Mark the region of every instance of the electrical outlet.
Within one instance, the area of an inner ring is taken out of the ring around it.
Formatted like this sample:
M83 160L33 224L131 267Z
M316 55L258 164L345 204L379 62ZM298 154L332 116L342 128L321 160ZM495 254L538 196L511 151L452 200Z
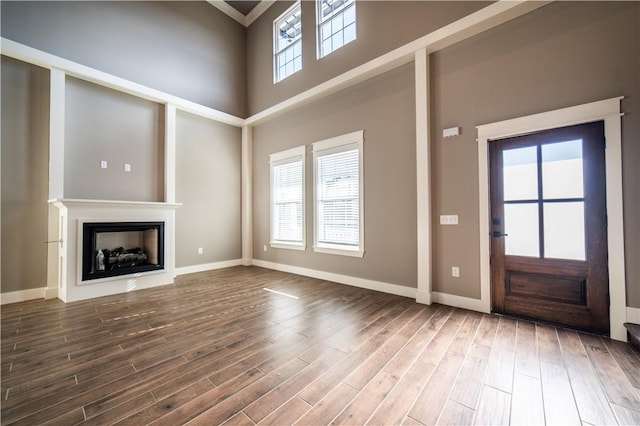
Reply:
M459 267L455 266L452 266L451 272L452 276L458 278L460 276L460 272Z
M203 248L198 248L198 254L203 254Z
M268 251L267 250L267 245L264 245L263 248L264 252Z

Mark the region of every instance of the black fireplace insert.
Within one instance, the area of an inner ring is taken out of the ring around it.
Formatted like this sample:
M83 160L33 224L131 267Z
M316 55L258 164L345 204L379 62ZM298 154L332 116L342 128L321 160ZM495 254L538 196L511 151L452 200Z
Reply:
M164 270L164 222L84 222L83 227L82 268L82 280L86 281L95 279L160 270Z

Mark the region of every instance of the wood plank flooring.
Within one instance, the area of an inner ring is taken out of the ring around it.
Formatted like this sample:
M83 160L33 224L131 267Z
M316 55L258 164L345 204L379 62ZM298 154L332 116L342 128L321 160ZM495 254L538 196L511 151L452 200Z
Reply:
M534 323L472 312L440 305L424 306L405 298L254 267L238 267L180 277L174 285L68 304L55 300L30 301L1 307L1 424L189 425L304 425L337 424L355 425L510 424L640 424L640 356L628 345L605 338Z

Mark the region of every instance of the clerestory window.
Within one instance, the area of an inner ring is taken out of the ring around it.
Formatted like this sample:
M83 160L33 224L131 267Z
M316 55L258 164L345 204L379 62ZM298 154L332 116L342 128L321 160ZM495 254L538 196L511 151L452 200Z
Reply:
M302 68L302 42L301 11L300 2L298 1L282 15L274 21L274 82L276 83L290 76Z
M316 0L318 53L318 59L325 56L356 39L356 4L355 0Z

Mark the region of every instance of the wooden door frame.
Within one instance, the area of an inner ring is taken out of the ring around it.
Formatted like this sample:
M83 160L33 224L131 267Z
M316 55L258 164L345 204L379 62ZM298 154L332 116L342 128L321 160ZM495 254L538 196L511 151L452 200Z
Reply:
M481 304L485 312L491 312L490 240L490 201L488 144L490 140L506 138L539 131L597 121L604 121L606 145L605 157L608 228L608 251L610 314L610 338L626 342L627 334L623 324L626 320L626 299L622 186L621 123L620 103L623 97L616 97L609 99L488 124L477 126L478 137L479 203L479 238L481 293Z

